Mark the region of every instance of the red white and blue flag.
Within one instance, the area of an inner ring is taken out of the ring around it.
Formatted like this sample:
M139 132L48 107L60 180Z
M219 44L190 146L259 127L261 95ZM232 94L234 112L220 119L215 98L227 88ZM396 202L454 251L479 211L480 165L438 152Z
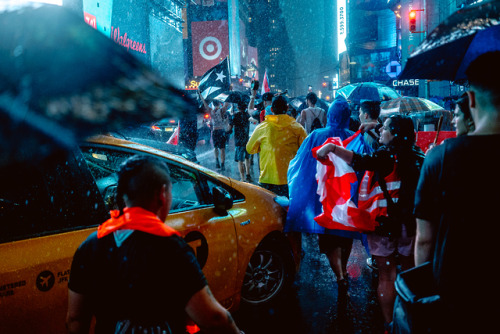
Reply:
M378 224L375 219L379 216L387 216L387 202L373 171L367 171L360 178L352 168L345 161L331 152L324 161L318 161L316 177L318 184L318 193L324 211L314 219L317 223L325 228L364 232L373 231ZM317 150L327 143L332 143L353 151L358 151L352 147L359 146L363 135L359 131L342 142L339 137L329 138L323 145L313 149L313 156L316 157ZM400 182L394 168L393 172L385 178L388 190L393 200L398 201Z
M265 93L270 92L269 81L267 73L267 69L264 74L264 76L261 91L261 95Z

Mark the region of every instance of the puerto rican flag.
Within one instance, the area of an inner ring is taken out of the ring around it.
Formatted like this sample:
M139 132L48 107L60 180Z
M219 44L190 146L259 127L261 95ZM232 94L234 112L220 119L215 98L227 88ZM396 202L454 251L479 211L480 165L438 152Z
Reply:
M263 94L267 92L270 92L269 81L267 73L267 69L264 74L263 82L262 85L261 90L261 94Z
M387 215L387 202L377 181L375 173L367 170L363 175L358 175L345 161L331 152L325 161L318 161L316 177L318 184L318 193L324 211L314 219L318 224L326 228L363 232L373 231L378 224L375 220L378 216ZM332 143L351 150L362 140L362 135L359 131L342 142L338 137L330 138L321 146L314 148L312 152L315 159L317 150L327 143ZM389 192L394 201L398 199L400 182L394 168L393 172L385 178Z

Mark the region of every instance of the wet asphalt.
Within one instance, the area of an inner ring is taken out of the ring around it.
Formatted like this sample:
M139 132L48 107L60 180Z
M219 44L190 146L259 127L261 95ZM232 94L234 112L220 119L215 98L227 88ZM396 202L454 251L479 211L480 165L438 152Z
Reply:
M257 307L243 304L234 316L239 328L247 334L274 334L289 333L294 334L359 333L376 334L383 333L383 322L376 296L377 273L366 265L368 254L360 240L354 240L352 252L348 264L349 286L347 299L339 297L336 279L325 255L320 253L317 241L317 235L304 234L302 241L304 254L299 271L296 275L293 286L277 300L267 305ZM226 171L221 171L215 168L215 161L213 149L210 145L200 146L196 148L197 157L201 165L214 170L222 174L239 180L237 165L234 161L234 142L230 140L226 149ZM256 185L259 173L256 155L251 170L251 175Z

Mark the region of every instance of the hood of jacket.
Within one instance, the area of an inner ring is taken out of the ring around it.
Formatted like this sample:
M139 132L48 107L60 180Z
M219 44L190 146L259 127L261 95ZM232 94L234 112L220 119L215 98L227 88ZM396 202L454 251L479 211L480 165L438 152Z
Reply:
M350 109L346 99L336 98L329 107L327 114L327 127L332 127L338 129L349 129Z
M295 120L294 118L286 114L275 115L274 114L270 115L266 115L265 118L266 121L275 126L283 128L284 127L291 126L289 125L296 121Z

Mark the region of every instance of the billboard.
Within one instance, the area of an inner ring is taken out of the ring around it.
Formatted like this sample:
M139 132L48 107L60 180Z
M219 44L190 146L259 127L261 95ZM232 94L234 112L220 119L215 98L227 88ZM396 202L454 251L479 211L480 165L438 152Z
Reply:
M193 76L201 76L229 55L228 27L228 23L225 19L220 21L200 21L191 23L192 48L193 66Z

